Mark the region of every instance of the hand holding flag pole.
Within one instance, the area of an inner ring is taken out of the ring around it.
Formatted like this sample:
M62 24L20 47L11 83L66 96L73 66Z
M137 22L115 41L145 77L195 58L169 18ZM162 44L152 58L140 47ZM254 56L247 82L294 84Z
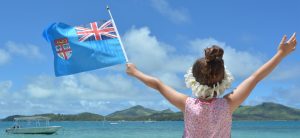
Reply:
M111 14L109 6L108 7L108 4L106 8L111 18L113 26L115 27L115 31L117 35L122 49L126 62L126 63L130 63L129 62L126 51L125 51L123 43L121 39L121 35L120 37L118 30L117 31L117 27L114 21L112 14Z

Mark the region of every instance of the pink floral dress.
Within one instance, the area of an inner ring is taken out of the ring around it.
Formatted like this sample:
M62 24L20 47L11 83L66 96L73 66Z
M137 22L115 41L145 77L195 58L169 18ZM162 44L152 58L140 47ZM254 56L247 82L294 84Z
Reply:
M202 100L189 97L190 98L187 98L185 107L184 118L185 128L183 137L186 138L230 138L231 134L232 115L231 115L228 104L226 100L227 99L219 98L213 98L212 100L208 101L204 101Z

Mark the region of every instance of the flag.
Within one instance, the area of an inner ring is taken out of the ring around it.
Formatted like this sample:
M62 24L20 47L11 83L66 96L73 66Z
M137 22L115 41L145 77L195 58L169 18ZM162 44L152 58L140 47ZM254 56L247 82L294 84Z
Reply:
M112 20L107 20L109 21L95 22L91 23L87 25L81 26L72 26L62 23L54 23L45 29L43 33L44 38L51 44L54 57L54 63L55 75L58 76L68 75L77 73L106 67L126 62L124 55L124 51L119 41L118 35L115 27Z

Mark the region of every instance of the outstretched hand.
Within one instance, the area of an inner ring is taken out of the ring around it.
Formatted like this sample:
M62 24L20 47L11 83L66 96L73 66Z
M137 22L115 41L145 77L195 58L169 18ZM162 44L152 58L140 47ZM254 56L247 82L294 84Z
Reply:
M128 75L135 76L135 73L138 71L136 67L133 63L127 63L126 65L127 67L126 72Z
M284 56L284 57L286 56L296 49L297 42L296 37L296 33L295 33L288 39L290 40L287 40L287 36L285 34L283 37L280 43L278 48L278 52Z

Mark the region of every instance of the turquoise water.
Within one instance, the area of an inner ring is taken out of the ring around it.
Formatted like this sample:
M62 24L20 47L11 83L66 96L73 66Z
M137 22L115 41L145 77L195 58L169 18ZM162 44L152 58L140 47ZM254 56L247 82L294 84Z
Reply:
M10 122L0 122L0 138L181 138L183 131L183 122L180 121L176 122L177 121L171 122L166 121L164 122L155 122L151 123L137 122L118 122L118 124L112 124L108 122L52 122L51 125L56 125L63 126L63 129L59 130L57 134L49 135L33 135L11 134L5 134L5 128L9 127L14 123ZM300 138L300 121L267 121L263 122L243 121L238 122L233 122L232 135L233 138Z

